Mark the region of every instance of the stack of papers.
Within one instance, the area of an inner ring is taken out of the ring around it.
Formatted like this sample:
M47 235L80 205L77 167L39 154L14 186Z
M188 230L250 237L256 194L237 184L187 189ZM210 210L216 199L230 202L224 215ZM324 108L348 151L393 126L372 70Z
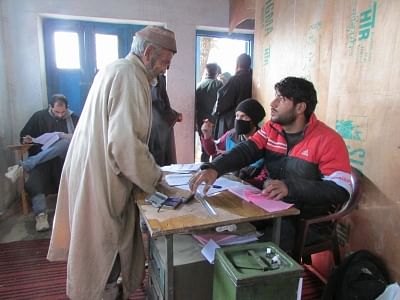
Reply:
M251 242L257 241L261 234L255 231L246 234L240 235L233 234L229 233L211 233L197 234L193 234L193 237L198 241L204 246L205 245L211 240L215 241L219 246L224 246L240 244L245 244Z
M192 164L174 164L166 166L161 167L162 171L170 172L175 173L187 173L194 172L198 171L202 163L194 163Z
M191 174L167 174L165 177L166 182L171 186L179 186L188 185L188 183L190 179L192 176Z
M178 174L174 173L172 174L168 174L164 177L168 185L178 187L185 190L190 190L189 185L189 181L193 174ZM207 195L209 196L230 188L231 187L240 186L244 185L242 183L222 177L219 177L214 183L212 187L208 190ZM197 190L200 194L203 194L205 184L201 184Z
M239 244L244 244L257 241L262 234L256 231L254 226L249 223L241 223L237 225L237 229L234 234L230 232L228 233L220 233L212 231L208 231L191 235L204 246L201 252L206 259L212 264L214 263L215 255L215 251L222 246L234 245Z
M61 132L51 132L49 133L45 133L41 135L38 137L32 139L33 142L38 144L42 144L43 145L41 148L42 150L46 150L47 149L57 141L60 139L59 134Z
M211 239L221 246L230 245L240 244L245 243L256 241L261 234L256 231L256 227L250 223L240 223L235 225L236 230L229 232L226 231L222 232L217 232L213 230L209 230L197 233L191 235L203 245L207 244Z

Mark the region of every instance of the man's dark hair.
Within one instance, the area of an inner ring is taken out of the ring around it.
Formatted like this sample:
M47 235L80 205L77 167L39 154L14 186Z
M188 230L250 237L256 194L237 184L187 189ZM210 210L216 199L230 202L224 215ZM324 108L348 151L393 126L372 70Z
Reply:
M53 106L54 108L54 104L57 102L61 102L65 104L66 108L68 108L68 101L66 96L62 94L54 94L52 97L50 104L52 108Z
M215 78L218 72L218 70L219 66L215 63L210 63L206 65L207 75L209 77Z
M306 108L304 113L307 120L309 119L311 115L314 111L317 103L317 96L316 91L312 83L304 78L292 77L287 77L275 84L275 89L283 96L293 101L295 104L303 102L306 103Z
M250 69L251 63L251 57L245 53L239 55L237 59L237 66L242 69L246 70Z

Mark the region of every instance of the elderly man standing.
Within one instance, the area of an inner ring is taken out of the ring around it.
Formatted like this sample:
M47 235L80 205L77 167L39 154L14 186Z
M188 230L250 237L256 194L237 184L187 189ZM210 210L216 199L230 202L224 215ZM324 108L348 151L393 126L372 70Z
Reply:
M139 215L135 200L136 193L142 191L153 193L162 176L162 172L147 147L152 121L152 106L150 85L157 76L167 70L176 51L175 34L171 31L157 26L147 26L135 34L130 53L126 58L118 60L99 71L90 90L78 125L74 134L62 173L53 229L48 255L48 259L52 261L68 259L67 282L67 295L72 299L114 299L118 297L117 278L122 275L123 296L125 300L142 282L144 271L144 252L139 223Z

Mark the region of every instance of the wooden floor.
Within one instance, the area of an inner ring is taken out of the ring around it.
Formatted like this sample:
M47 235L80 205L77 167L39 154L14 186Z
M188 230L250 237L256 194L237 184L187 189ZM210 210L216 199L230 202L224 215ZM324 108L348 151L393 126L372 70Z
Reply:
M49 239L42 239L40 240L22 241L0 244L0 299L4 300L8 299L29 300L41 299L42 300L51 300L68 299L65 294L66 264L61 262L50 262L46 260L47 251L49 243ZM320 299L322 293L323 285L321 281L314 275L310 272L306 270L304 274L302 300ZM135 300L142 300L146 299L146 290L143 288L138 290L128 299Z

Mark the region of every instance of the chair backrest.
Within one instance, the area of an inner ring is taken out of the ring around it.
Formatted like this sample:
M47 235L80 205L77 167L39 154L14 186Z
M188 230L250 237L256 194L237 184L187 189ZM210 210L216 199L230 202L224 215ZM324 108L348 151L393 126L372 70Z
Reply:
M360 184L362 176L363 176L361 172L357 168L353 167L352 168L351 174L351 178L353 189L353 191L348 201L342 205L342 206L335 214L334 212L335 217L333 218L337 219L342 217L348 214L357 207L360 198L361 190L361 184Z
M292 252L296 261L301 262L303 257L309 264L311 260L310 255L325 250L332 249L334 255L335 263L339 265L340 259L340 254L337 243L336 232L337 221L342 217L347 215L356 208L360 198L361 192L361 183L362 173L356 168L352 166L351 179L353 187L353 191L350 196L349 200L345 203L332 214L309 219L299 219L298 232L296 238L295 245ZM331 237L313 244L305 246L309 228L313 224L321 223L323 222L331 222L333 225L333 229Z

